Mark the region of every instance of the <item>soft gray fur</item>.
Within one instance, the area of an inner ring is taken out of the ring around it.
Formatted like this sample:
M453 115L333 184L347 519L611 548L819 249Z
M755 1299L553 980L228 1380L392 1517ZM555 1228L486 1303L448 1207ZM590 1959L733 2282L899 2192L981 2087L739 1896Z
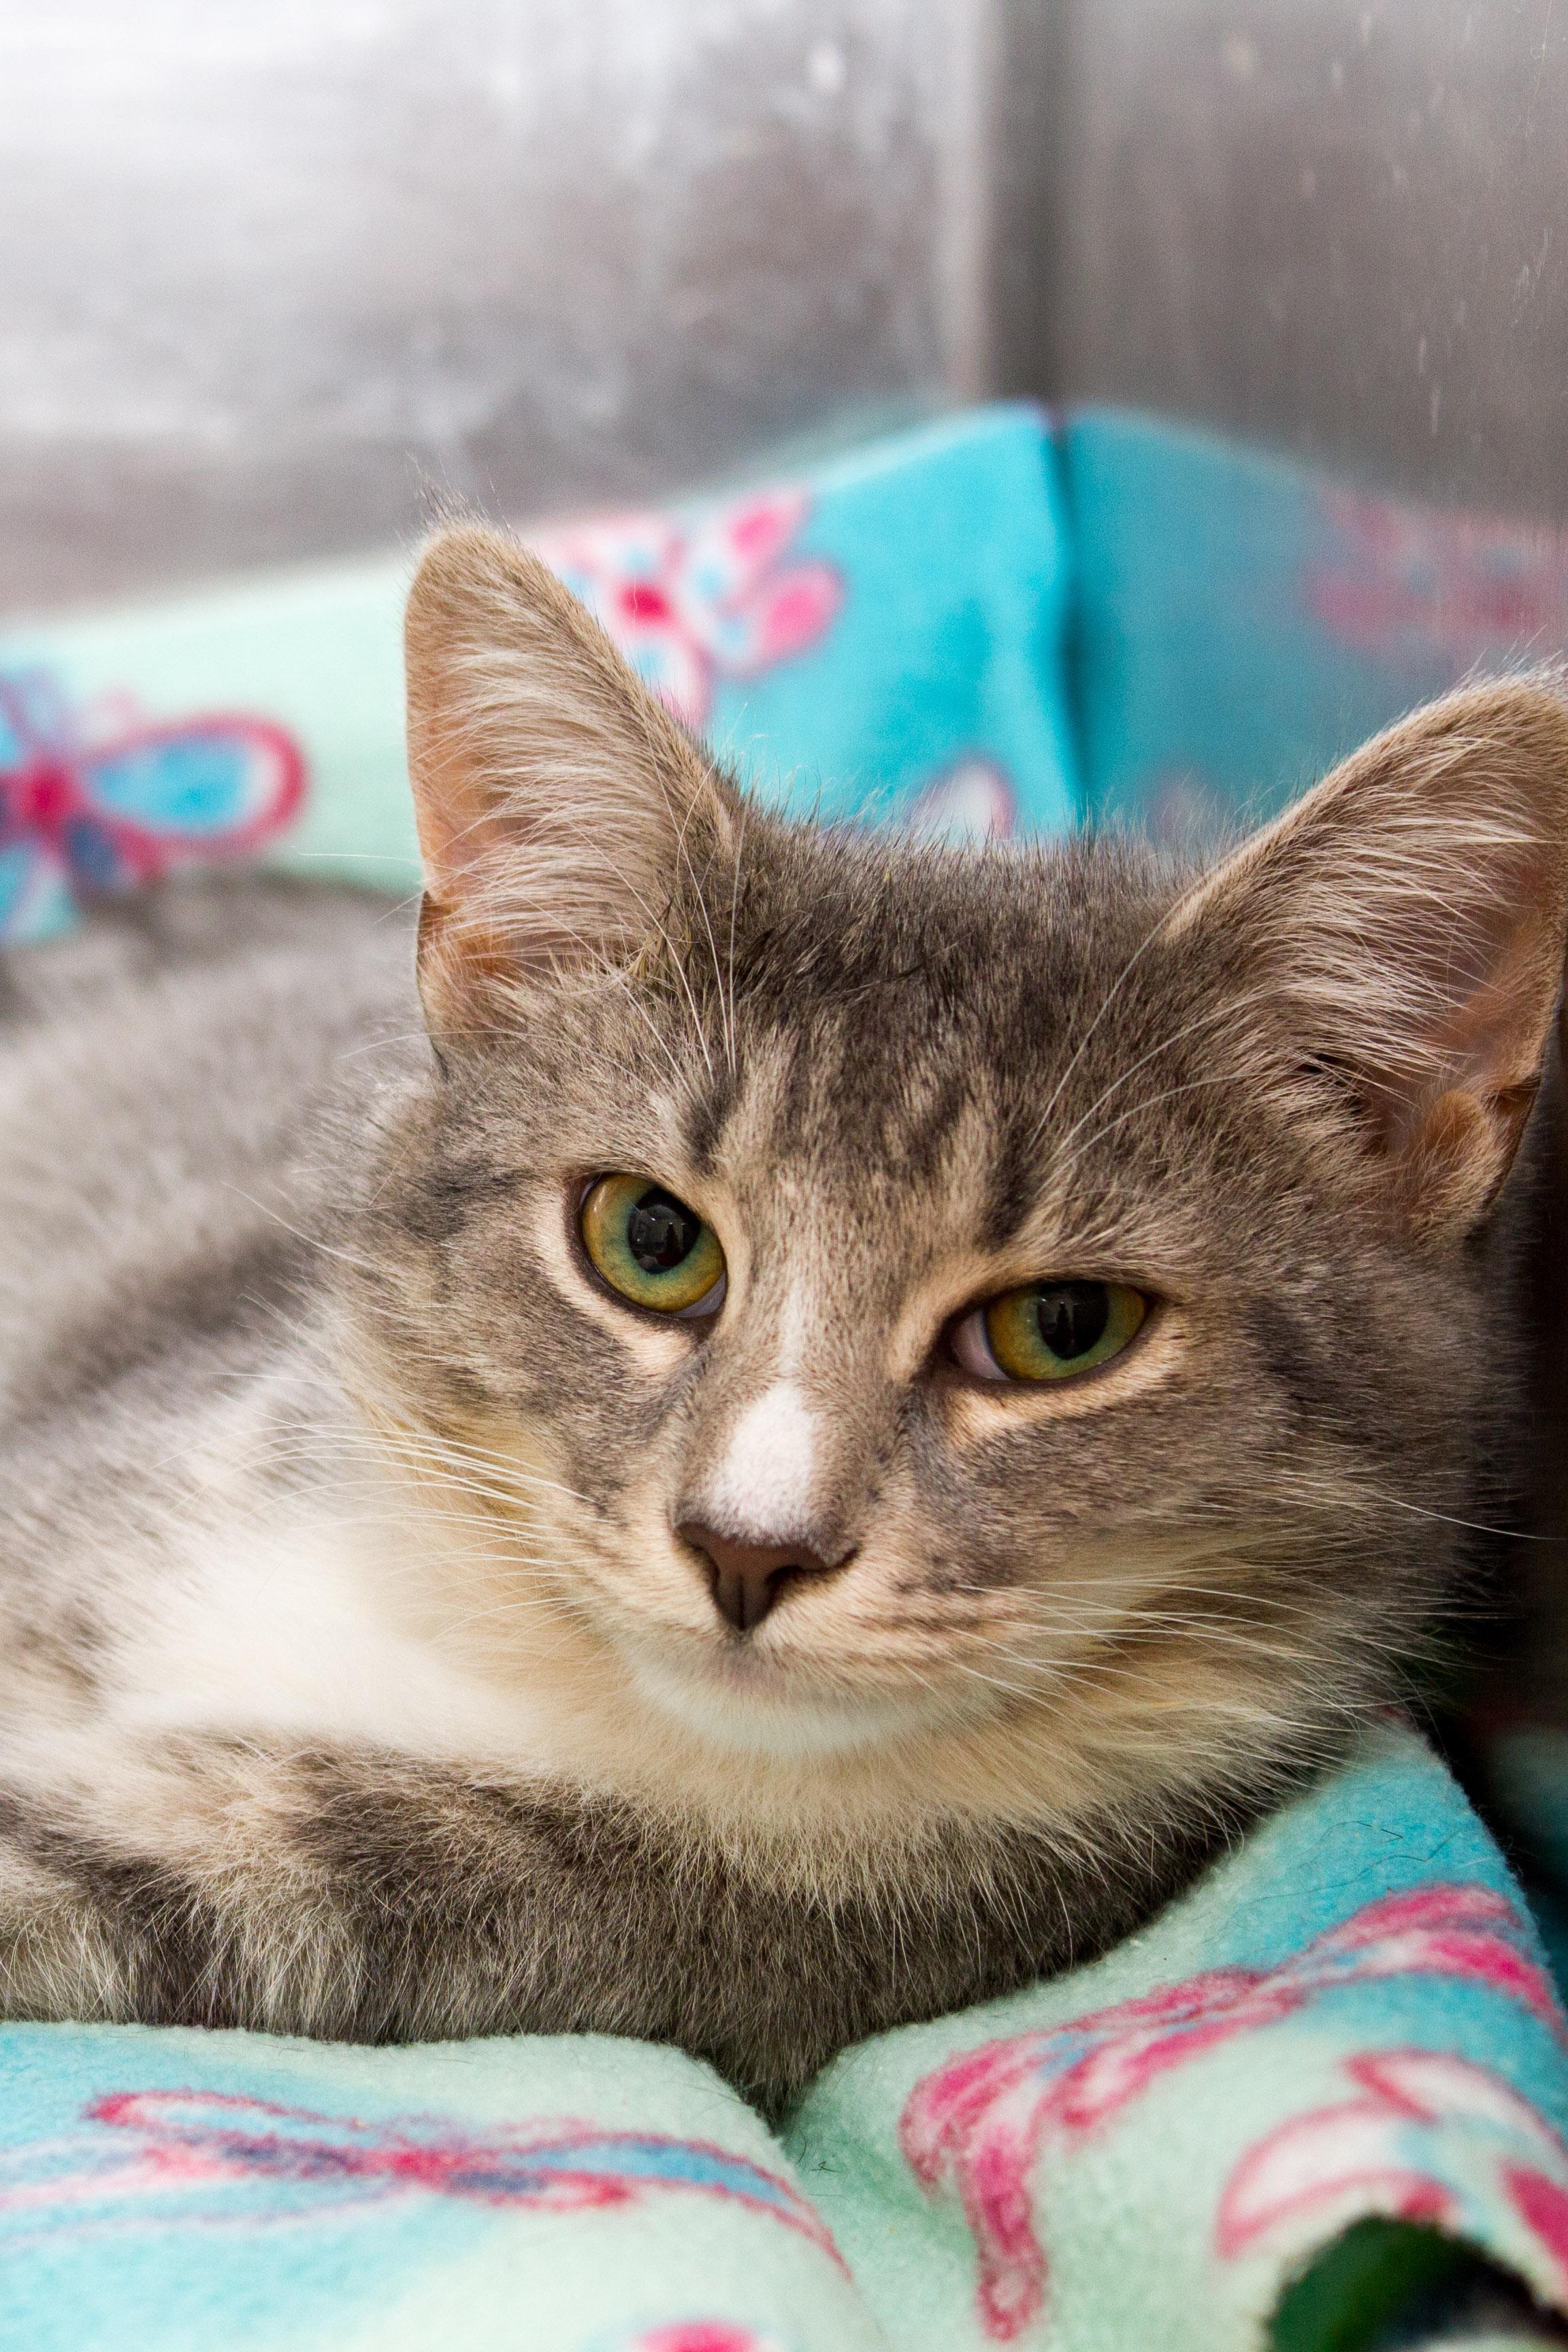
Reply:
M1484 1438L1508 1423L1507 1270L1496 1206L1546 1050L1568 917L1568 716L1550 682L1479 689L1407 722L1206 879L1123 845L964 851L787 825L744 808L530 560L480 532L453 533L426 560L411 619L414 774L429 876L416 991L409 926L369 904L275 886L173 892L155 914L17 967L0 1045L1 1948L8 2012L226 2022L367 2040L592 2027L679 2042L776 2106L843 2042L1006 1989L1102 1948L1390 1701L1450 1590ZM1048 1394L971 1379L951 1353L955 1317L1015 1283L1071 1275L1140 1285L1155 1305L1126 1356ZM657 1178L713 1222L731 1286L710 1323L676 1325L611 1296L584 1258L575 1221L586 1182L621 1169ZM754 1631L726 1624L683 1528L695 1519L843 1565L794 1577Z

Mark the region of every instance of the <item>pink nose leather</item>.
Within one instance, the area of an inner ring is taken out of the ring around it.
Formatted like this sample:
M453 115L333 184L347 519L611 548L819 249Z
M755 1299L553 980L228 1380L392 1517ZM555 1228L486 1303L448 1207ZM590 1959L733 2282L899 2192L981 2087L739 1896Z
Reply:
M787 1577L823 1575L844 1564L843 1559L828 1561L805 1543L771 1546L729 1538L699 1521L683 1521L677 1534L709 1563L712 1599L720 1613L738 1633L748 1633L768 1613Z

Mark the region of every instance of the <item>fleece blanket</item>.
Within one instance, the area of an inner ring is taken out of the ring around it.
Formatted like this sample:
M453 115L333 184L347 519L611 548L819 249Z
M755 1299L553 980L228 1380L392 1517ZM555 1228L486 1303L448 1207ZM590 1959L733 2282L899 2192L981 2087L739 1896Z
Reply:
M1130 822L1173 840L1270 817L1372 732L1479 669L1496 671L1568 652L1568 533L1532 521L1403 501L1208 434L1135 413L1089 409L1065 418L1053 444L1074 565L1068 655L1082 801L1097 816Z
M940 835L1062 830L1077 814L1076 777L1062 683L1068 572L1058 479L1038 412L1005 405L910 431L791 480L659 512L615 515L530 530L529 540L597 614L635 668L768 800L797 813L892 817ZM41 938L62 927L83 898L137 886L183 864L246 856L397 892L417 887L418 866L403 750L401 619L412 559L402 557L252 583L5 634L0 644L0 942Z
M1357 2352L1480 2256L1525 2284L1544 2311L1568 2315L1568 2034L1531 1926L1500 1854L1445 1771L1411 1731L1389 1726L1346 1768L1293 1801L1146 1929L1093 1965L978 2010L890 2033L843 2055L809 2091L777 2138L707 2069L673 2051L602 2039L530 2039L374 2052L221 2032L14 2025L0 2035L0 2336L10 2352L980 2352L1007 2345L1070 2352Z

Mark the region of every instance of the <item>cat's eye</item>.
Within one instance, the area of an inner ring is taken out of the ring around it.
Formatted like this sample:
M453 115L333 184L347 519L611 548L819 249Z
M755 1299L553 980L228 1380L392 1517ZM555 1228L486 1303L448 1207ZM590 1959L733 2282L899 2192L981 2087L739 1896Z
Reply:
M578 1215L584 1248L596 1271L612 1289L637 1306L672 1316L698 1317L714 1314L722 1303L726 1269L722 1250L713 1228L688 1205L647 1176L611 1174L598 1178L586 1191Z
M951 1343L954 1357L967 1370L984 1380L1041 1383L1065 1381L1096 1369L1121 1352L1136 1336L1148 1313L1149 1298L1131 1286L1111 1282L1062 1280L1024 1285L967 1312L952 1329Z

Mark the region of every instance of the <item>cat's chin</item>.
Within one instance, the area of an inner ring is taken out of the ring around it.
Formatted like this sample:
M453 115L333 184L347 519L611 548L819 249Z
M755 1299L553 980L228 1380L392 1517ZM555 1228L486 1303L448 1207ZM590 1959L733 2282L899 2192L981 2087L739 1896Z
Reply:
M929 1726L929 1708L919 1696L827 1693L772 1661L742 1650L694 1661L641 1649L626 1653L637 1693L654 1709L707 1744L763 1756L806 1758L863 1751Z

